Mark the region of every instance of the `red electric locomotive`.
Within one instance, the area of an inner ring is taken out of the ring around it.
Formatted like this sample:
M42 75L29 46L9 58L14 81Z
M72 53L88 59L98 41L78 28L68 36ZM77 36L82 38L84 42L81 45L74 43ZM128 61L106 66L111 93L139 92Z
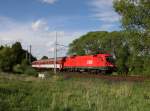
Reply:
M80 71L89 72L111 72L115 71L116 67L115 69L114 61L113 57L109 54L96 54L98 55L93 55L77 56L73 56L67 57L57 58L57 65L56 65L58 70L63 71L78 71L82 72ZM32 63L32 67L37 68L53 69L54 67L54 60L53 58L51 59L45 60L35 61Z

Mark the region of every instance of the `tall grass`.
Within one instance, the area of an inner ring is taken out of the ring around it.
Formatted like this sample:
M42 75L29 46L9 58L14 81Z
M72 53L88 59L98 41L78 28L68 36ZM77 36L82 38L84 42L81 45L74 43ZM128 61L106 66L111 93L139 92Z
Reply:
M3 76L0 76L0 111L149 111L150 109L150 83L149 81L141 83L126 82L122 82L104 81L97 79L63 79L59 79L55 77L45 80L41 80L36 78L29 77L31 78L25 77L16 77L15 79L14 75L11 79Z

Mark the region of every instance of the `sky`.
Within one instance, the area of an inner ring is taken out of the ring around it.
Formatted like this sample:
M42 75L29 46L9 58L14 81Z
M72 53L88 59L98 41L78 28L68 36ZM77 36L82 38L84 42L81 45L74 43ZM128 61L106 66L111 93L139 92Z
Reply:
M21 42L24 49L27 50L30 44L32 45L32 54L38 58L40 58L45 55L49 57L53 57L54 53L54 45L56 34L58 38L58 43L67 46L74 40L87 33L91 31L113 31L121 29L120 20L120 16L114 11L113 6L113 0L0 0L0 44L3 45L5 44L10 45L17 41ZM59 47L58 52L58 56L65 56L67 51L67 47Z

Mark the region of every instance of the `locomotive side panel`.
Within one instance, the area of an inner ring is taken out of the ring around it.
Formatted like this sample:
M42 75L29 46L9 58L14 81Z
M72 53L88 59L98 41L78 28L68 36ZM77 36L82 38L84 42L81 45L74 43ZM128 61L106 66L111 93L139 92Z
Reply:
M64 68L68 68L66 69L70 68L73 69L71 68L80 69L84 69L99 70L112 70L114 68L114 64L112 63L109 62L111 61L107 61L107 58L112 56L109 54L98 54L98 55L80 56L72 57L68 57L64 63Z

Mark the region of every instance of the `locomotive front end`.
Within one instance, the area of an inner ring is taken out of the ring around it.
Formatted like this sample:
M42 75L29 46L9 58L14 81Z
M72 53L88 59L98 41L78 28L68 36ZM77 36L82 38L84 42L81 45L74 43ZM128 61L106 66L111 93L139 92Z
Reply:
M105 60L107 60L105 62L106 66L108 69L108 71L112 71L110 72L116 71L117 67L116 69L115 60L111 55L107 55L109 56L105 56Z

